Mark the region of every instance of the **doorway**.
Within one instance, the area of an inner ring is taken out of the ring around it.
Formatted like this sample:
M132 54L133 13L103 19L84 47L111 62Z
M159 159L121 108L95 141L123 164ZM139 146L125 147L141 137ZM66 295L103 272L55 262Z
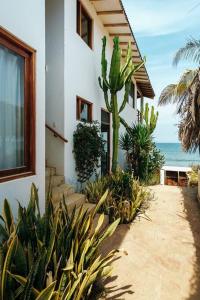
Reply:
M101 175L104 176L108 174L109 174L110 170L110 113L102 109L101 112L101 135L103 139L104 143L104 152L101 158Z

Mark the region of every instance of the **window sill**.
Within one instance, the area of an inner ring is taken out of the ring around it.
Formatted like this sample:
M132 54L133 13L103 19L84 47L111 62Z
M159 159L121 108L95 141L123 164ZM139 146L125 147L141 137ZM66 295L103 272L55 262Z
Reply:
M14 180L27 177L36 175L36 173L32 171L27 171L29 172L25 172L11 175L2 177L0 177L0 183L3 183Z

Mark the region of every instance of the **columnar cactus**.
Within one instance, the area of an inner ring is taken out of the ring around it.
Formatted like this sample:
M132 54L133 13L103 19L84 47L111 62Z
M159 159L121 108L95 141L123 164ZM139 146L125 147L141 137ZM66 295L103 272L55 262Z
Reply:
M115 173L117 169L118 159L119 132L120 124L121 123L126 127L126 122L120 116L120 114L124 109L128 101L129 94L130 90L132 77L135 72L140 69L144 62L144 61L138 64L133 64L132 55L131 43L129 43L127 51L126 59L124 64L122 64L122 52L119 45L119 38L115 37L113 40L114 44L112 57L111 62L109 77L107 79L107 69L108 63L106 59L106 36L102 40L103 44L102 51L102 58L101 62L102 68L102 74L99 78L99 82L100 86L103 91L106 105L107 109L112 115L113 137L113 144L112 167L112 172ZM124 96L123 101L119 103L117 96L118 92L122 90L124 87Z
M144 120L147 127L151 135L153 133L156 127L159 114L157 111L155 114L155 110L153 105L151 108L151 111L149 115L149 107L148 103L146 103L145 108L143 115L143 120Z

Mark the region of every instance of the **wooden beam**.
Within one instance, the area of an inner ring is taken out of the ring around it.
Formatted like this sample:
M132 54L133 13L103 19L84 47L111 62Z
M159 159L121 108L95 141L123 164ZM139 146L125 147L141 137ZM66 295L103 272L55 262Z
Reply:
M124 11L122 10L113 10L109 11L97 11L97 15L109 15L120 14L124 14Z
M134 59L135 58L140 58L140 56L135 56L133 54L132 58ZM126 58L126 56L124 55L122 55L122 58Z
M112 37L116 37L114 36L121 37L129 37L133 35L130 33L110 33L109 35Z
M124 52L127 52L127 48L123 48L121 49L124 55ZM138 53L138 50L132 49L133 54L134 53Z
M145 77L138 77L133 74L133 76L135 79L136 80L141 80L139 79L146 80L148 81L148 79L145 75Z
M108 23L103 25L106 27L129 27L129 24L127 23Z
M119 42L120 45L128 45L130 43L128 42ZM131 42L132 46L133 45L137 44L135 42Z
M144 72L139 73L135 72L135 74L134 72L135 76L146 76L148 75Z

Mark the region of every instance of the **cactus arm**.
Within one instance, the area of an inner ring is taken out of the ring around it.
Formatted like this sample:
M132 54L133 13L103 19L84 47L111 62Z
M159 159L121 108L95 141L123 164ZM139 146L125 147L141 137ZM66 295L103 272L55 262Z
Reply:
M108 88L109 88L109 84L107 80L107 66L108 64L106 58L106 47L107 41L105 35L102 40L102 54L101 63L102 77L103 81L107 87Z
M116 37L113 39L114 45L113 53L112 55L110 71L109 78L109 83L111 90L112 93L115 93L116 91L117 86L119 77L120 75L121 57L121 50L119 46L119 39L120 38Z
M101 77L99 75L98 79L99 85L102 90L103 90L103 87Z
M146 126L149 126L149 107L148 103L146 103L144 112L143 113L143 118L145 122Z
M124 109L126 105L128 102L129 94L131 86L131 81L129 82L127 82L125 86L125 90L124 99L121 106L119 110L119 113L121 113Z
M132 55L131 44L130 41L128 47L127 52L126 61L123 67L122 68L121 72L120 73L121 76L125 75L124 74L127 70L130 65L131 62L132 64Z
M156 127L158 119L159 114L158 113L157 111L155 114L155 110L153 105L151 108L151 112L149 114L149 107L148 103L146 103L145 108L145 110L143 114L143 118L148 129L150 134L152 134L154 131Z
M132 65L130 68L130 69L127 73L124 79L124 84L132 77L135 72L136 72L145 64L146 60L145 57L142 62L136 65Z
M104 96L105 102L107 109L110 113L112 113L112 109L110 104L109 101L108 92L106 91L104 91Z
M102 81L100 77L98 78L99 82L100 88L103 90L105 103L108 111L111 113L112 112L111 105L109 103L108 92L108 88L106 87L104 81L102 86Z
M102 45L103 43L102 50L102 58L101 62L102 68L102 78L105 80L107 77L107 63L108 65L106 58L106 47L107 41L105 35L102 40Z

